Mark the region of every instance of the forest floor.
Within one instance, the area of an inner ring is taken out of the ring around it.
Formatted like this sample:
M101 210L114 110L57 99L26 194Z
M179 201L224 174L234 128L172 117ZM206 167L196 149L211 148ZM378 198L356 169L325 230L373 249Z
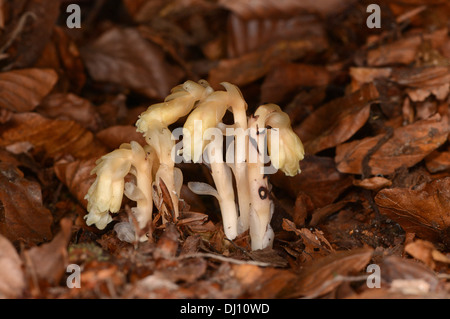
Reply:
M54 1L18 0L0 2L0 296L8 298L231 298L450 298L450 163L449 122L450 80L450 3L446 0L404 0L376 1L379 7L368 11L370 1L222 0L128 0L62 1L59 8ZM163 225L158 210L154 210L154 231L150 241L134 245L118 240L113 224L126 218L134 202L126 202L103 231L86 224L86 194L96 177L90 173L99 157L133 140L146 143L134 125L139 115L150 105L162 101L173 87L185 81L205 79L217 90L223 80L237 85L248 103L249 116L262 103L276 103L290 116L292 127L304 144L306 155L301 164L302 173L290 178L279 172L269 177L275 210L272 221L275 237L272 248L251 251L248 231L231 241L225 238L218 203L213 197L194 195L186 185L189 181L212 181L205 166L180 164L185 179L180 193L184 206L179 221ZM80 25L77 29L76 9L67 11L69 4L77 4L81 10ZM80 270L79 288L68 287L76 282L76 270Z

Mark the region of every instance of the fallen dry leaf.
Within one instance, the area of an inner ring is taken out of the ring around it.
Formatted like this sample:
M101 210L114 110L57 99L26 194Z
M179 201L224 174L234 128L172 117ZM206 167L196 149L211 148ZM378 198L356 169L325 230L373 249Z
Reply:
M116 83L126 88L130 88L151 98L162 99L168 94L173 86L177 85L183 75L183 73L180 68L174 65L170 65L164 58L164 54L160 48L154 44L144 39L137 30L130 28L114 28L105 32L90 45L81 48L81 54L92 78L97 81Z
M353 180L353 185L366 189L371 190L378 190L382 188L391 186L392 185L392 181L386 178L378 176L373 176L375 177L368 178L361 180Z
M106 146L110 149L113 150L120 147L121 144L126 143L130 143L131 141L135 141L142 145L146 145L145 139L142 134L136 131L136 126L126 125L117 125L115 126L111 126L96 133L96 138L100 141Z
M58 178L63 184L67 186L71 193L78 201L83 207L87 208L87 200L83 197L85 197L90 187L93 183L95 181L96 175L91 175L91 171L95 168L95 163L98 158L93 158L85 160L80 160L71 162L63 159L55 163L54 167L55 173Z
M383 189L375 196L375 201L381 213L387 216L398 223L405 231L413 233L422 238L428 240L438 240L450 226L450 178L444 178L420 185L414 189L402 188Z
M325 157L306 155L304 159L301 163L302 173L293 177L288 177L284 174L279 172L270 177L270 181L276 186L286 190L295 199L300 191L309 196L315 208L320 208L333 202L345 190L352 185L353 176L342 174L336 170L335 165L332 159ZM323 188L328 191L323 192Z
M93 134L75 121L69 120L48 119L39 114L38 113L20 113L14 114L8 122L0 127L0 146L3 147L22 142L27 142L32 144L34 153L44 152L47 157L55 157L59 155L68 153L78 158L88 158L102 155L107 152L106 148L99 142L95 138Z
M299 277L289 284L290 289L286 288L287 294L281 296L287 298L310 297L314 298L325 294L333 290L342 283L338 280L332 281L337 275L346 276L352 273L361 271L365 267L372 257L373 249L361 248L348 251L339 251L319 259L313 260L305 265L299 274Z
M343 173L362 174L365 169L370 169L370 173L374 175L381 174L392 174L397 169L403 166L410 167L416 164L445 142L450 129L447 118L442 118L438 114L426 120L418 121L412 124L394 129L393 136L380 146L378 144L386 135L381 134L374 137L368 137L361 140L357 140L337 146L335 160L339 171ZM364 167L364 161L369 158L367 167Z
M53 220L51 212L43 206L42 201L41 186L36 182L30 181L26 179L21 171L13 165L6 163L0 162L0 200L1 204L0 211L2 217L0 221L0 233L13 242L22 242L28 245L40 243L52 239L51 227Z
M98 131L101 125L101 119L94 106L90 101L74 94L70 93L66 94L60 93L54 93L46 97L35 111L49 118L55 119L76 121L84 127L92 131Z
M0 234L0 269L3 269L0 273L0 299L9 298L16 298L21 296L23 292L26 287L25 277L22 270L22 262L16 250L6 237Z
M354 0L343 3L337 0L312 1L312 0L303 1L287 0L271 0L267 1L263 0L258 0L245 3L238 0L220 0L219 4L230 10L231 10L240 16L246 19L263 18L269 18L294 15L303 12L315 12L325 16L331 13L335 14L342 11L353 2L356 2Z
M433 259L433 251L436 250L434 246L431 242L423 240L415 240L414 242L410 243L405 246L405 252L409 254L415 258L422 261L423 262L432 269L435 269L436 264L435 263Z
M28 112L33 110L52 89L56 83L58 79L57 73L51 69L42 69L32 68L30 69L14 70L0 73L0 86L2 89L0 92L0 108L4 108L16 112Z
M245 85L262 77L274 67L281 62L286 61L293 61L305 55L310 52L319 52L325 48L326 44L323 38L319 38L307 37L309 38L297 39L289 41L281 41L274 44L267 48L258 50L233 59L226 59L220 60L217 66L210 70L208 80L213 88L217 88L221 82L230 81L239 86Z
M358 91L346 96L334 100L322 106L314 112L299 125L295 130L304 143L305 151L308 154L315 154L321 151L338 145L348 139L366 123L370 113L370 105L379 95L374 85L370 84L364 86Z
M27 266L33 275L35 275L38 281L53 285L57 284L65 273L68 262L67 246L72 234L71 227L72 229L72 221L66 218L60 221L61 229L51 242L42 245L37 247L34 247L24 253Z
M325 67L305 64L293 63L284 63L277 66L266 75L264 82L261 87L261 101L270 101L274 103L277 103L283 100L287 94L301 87L305 87L326 86L331 80L331 74Z

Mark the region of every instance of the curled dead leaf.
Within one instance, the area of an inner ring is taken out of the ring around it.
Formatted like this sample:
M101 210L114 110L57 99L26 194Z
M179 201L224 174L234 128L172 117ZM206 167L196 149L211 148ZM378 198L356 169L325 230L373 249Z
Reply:
M394 129L393 134L386 142L379 146L379 142L386 136L383 134L358 140L343 144L337 146L335 160L339 171L343 173L358 174L362 174L365 169L370 169L370 173L374 175L381 174L391 174L401 166L410 167L416 164L445 142L450 129L448 121L446 117L441 118L438 113L434 116L425 120L418 121L412 124ZM363 166L366 156L370 156L368 163L368 168Z
M0 273L0 298L16 298L21 296L26 286L25 278L24 274L22 270L22 262L16 250L6 237L0 234L0 269L2 270Z
M360 90L343 97L334 100L322 106L305 119L295 130L302 140L307 154L315 154L323 150L336 146L350 138L354 134L364 125L368 118L370 113L370 103L377 99L379 95L373 83L362 87Z
M375 201L379 208L380 212L398 223L405 231L418 234L416 235L428 240L438 240L444 237L445 233L450 226L450 178L435 180L428 183L424 183L414 189L406 188L401 188L383 189L375 196Z
M16 112L28 112L33 110L52 89L56 83L58 79L57 73L51 69L42 69L32 68L28 69L16 70L0 73L0 87L2 88L0 92L0 108L4 108Z
M23 242L28 245L40 243L48 240L52 238L51 226L53 222L53 218L51 212L43 206L42 201L41 187L38 183L27 180L18 168L11 164L0 162L0 233L13 242Z
M67 120L49 119L39 114L30 112L31 113L23 113L13 114L10 120L5 124L0 127L0 147L4 147L19 142L30 142L34 147L33 153L44 152L46 156L52 158L62 154L71 154L78 158L88 158L102 155L107 153L107 149L98 141L97 141L92 133L73 120Z

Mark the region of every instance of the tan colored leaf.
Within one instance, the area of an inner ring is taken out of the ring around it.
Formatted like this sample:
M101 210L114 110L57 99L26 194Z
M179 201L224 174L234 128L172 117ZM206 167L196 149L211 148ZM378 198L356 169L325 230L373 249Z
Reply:
M313 113L294 129L303 141L306 153L310 154L314 154L322 150L333 147L347 140L363 126L369 117L370 111L370 103L378 98L378 92L373 84L369 84L364 86L358 91L346 96L334 100L322 106Z
M54 70L48 69L26 69L9 71L0 73L0 108L4 108L16 112L28 112L34 109L51 90L56 83L58 78L57 74Z
M71 232L72 222L69 218L65 218L60 221L61 229L51 242L32 248L25 252L27 262L29 262L28 267L31 267L36 275L39 281L45 282L53 285L58 284L65 272L68 260L67 246L72 234Z
M52 236L51 227L53 220L51 212L42 205L42 198L41 189L39 184L25 179L22 172L14 166L10 164L0 162L0 233L7 237L10 241L15 242L20 241L28 245L34 243L39 243L51 239Z
M390 180L380 176L376 176L374 177L368 178L361 180L353 180L353 184L356 186L366 189L371 190L378 190L382 188L391 186L393 184Z
M219 4L234 12L245 19L264 18L270 18L284 16L291 16L303 12L315 12L322 15L335 14L342 11L353 2L357 2L353 0L344 2L336 0L325 0L321 1L307 0L302 1L292 0L255 0L248 2L237 0L220 0Z
M146 143L142 133L137 132L135 126L127 125L115 125L117 126L112 126L97 132L96 137L106 146L110 149L114 149L119 148L122 143L129 143L132 141L136 141L141 145L145 145Z
M183 75L183 73L179 67L170 64L165 60L163 51L156 45L144 39L136 29L130 28L112 28L104 33L91 44L81 49L82 57L91 76L94 80L102 82L112 82L137 91L151 98L162 99L168 94L171 88L178 84Z
M14 114L8 122L0 127L0 147L5 147L12 144L22 142L30 142L34 147L34 152L44 152L47 157L55 157L61 154L71 154L78 158L89 158L105 154L107 150L100 142L95 139L93 134L75 121L69 120L48 119L36 113L21 113L19 114Z
M93 182L95 181L96 175L90 175L91 171L96 167L95 163L98 158L92 158L92 159L70 162L66 160L61 160L55 163L54 167L56 175L61 182L68 187L70 192L78 201L85 209L87 206L87 202L84 198Z
M371 155L368 163L368 167L372 175L383 174L392 174L397 169L403 166L410 167L418 163L429 154L443 144L447 139L450 127L447 118L440 118L439 114L436 115L426 120L422 120L406 126L396 128L392 136ZM335 160L339 171L343 173L362 174L364 169L363 164L365 158L377 145L378 142L383 139L385 135L379 135L374 137L369 137L343 144L337 146Z
M289 294L281 296L284 298L313 297L320 296L330 292L340 285L341 281L333 279L338 275L346 276L352 273L361 271L368 263L372 257L373 249L365 248L360 248L352 250L336 252L322 258L313 260L305 265L298 278L293 281L289 285L290 289L285 289Z
M49 118L65 120L72 120L77 122L89 130L96 131L100 128L101 120L93 104L88 100L71 93L63 94L65 93L54 93L56 94L51 94L45 98L35 111Z
M423 240L414 240L416 241L410 243L405 246L405 252L417 259L422 261L423 262L432 269L436 268L435 267L435 263L433 259L433 251L436 250L434 246L431 242Z
M375 201L379 208L380 212L396 222L407 232L416 233L419 237L429 240L438 240L450 226L450 178L443 178L445 179L436 180L429 183L425 183L414 189L404 188L383 189L375 196Z
M0 234L0 298L16 298L21 296L26 286L25 278L22 269L22 262L16 250L13 245L9 242L7 238Z

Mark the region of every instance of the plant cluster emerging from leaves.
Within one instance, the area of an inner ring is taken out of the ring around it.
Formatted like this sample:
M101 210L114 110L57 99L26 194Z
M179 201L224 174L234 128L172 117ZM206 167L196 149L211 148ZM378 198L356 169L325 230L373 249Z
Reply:
M269 224L275 208L269 195L270 187L267 177L264 173L263 151L266 144L272 166L290 176L300 173L299 161L304 157L303 146L298 136L292 131L289 116L274 104L260 105L252 116L246 117L247 104L236 86L226 82L222 83L226 91L214 91L205 80L197 82L189 81L172 89L171 93L164 102L152 105L141 114L136 124L138 132L142 133L148 145L142 146L135 142L126 144L99 159L93 172L98 176L86 195L89 213L86 217L88 226L94 224L101 230L113 219L109 213L116 213L120 210L123 195L136 202L128 221L116 224L115 228L120 239L130 242L146 241L151 234L153 203L159 209L164 223L177 220L180 214L178 201L184 175L175 165L174 156L175 140L168 126L188 115L183 128L183 135L190 137L183 138L181 151L185 160L199 162L203 153L207 156L215 186L198 182L191 182L187 185L195 194L212 195L219 201L225 234L231 241L239 234L249 230L252 250L261 249L272 245L274 234ZM231 134L235 142L224 148L222 134L205 138L209 129L214 129L227 134ZM233 114L234 124L227 126L221 122L228 110ZM126 177L129 173L134 176L134 180L126 182ZM233 187L233 176L236 183L236 194ZM165 195L170 200L162 200ZM229 160L223 161L224 155Z

